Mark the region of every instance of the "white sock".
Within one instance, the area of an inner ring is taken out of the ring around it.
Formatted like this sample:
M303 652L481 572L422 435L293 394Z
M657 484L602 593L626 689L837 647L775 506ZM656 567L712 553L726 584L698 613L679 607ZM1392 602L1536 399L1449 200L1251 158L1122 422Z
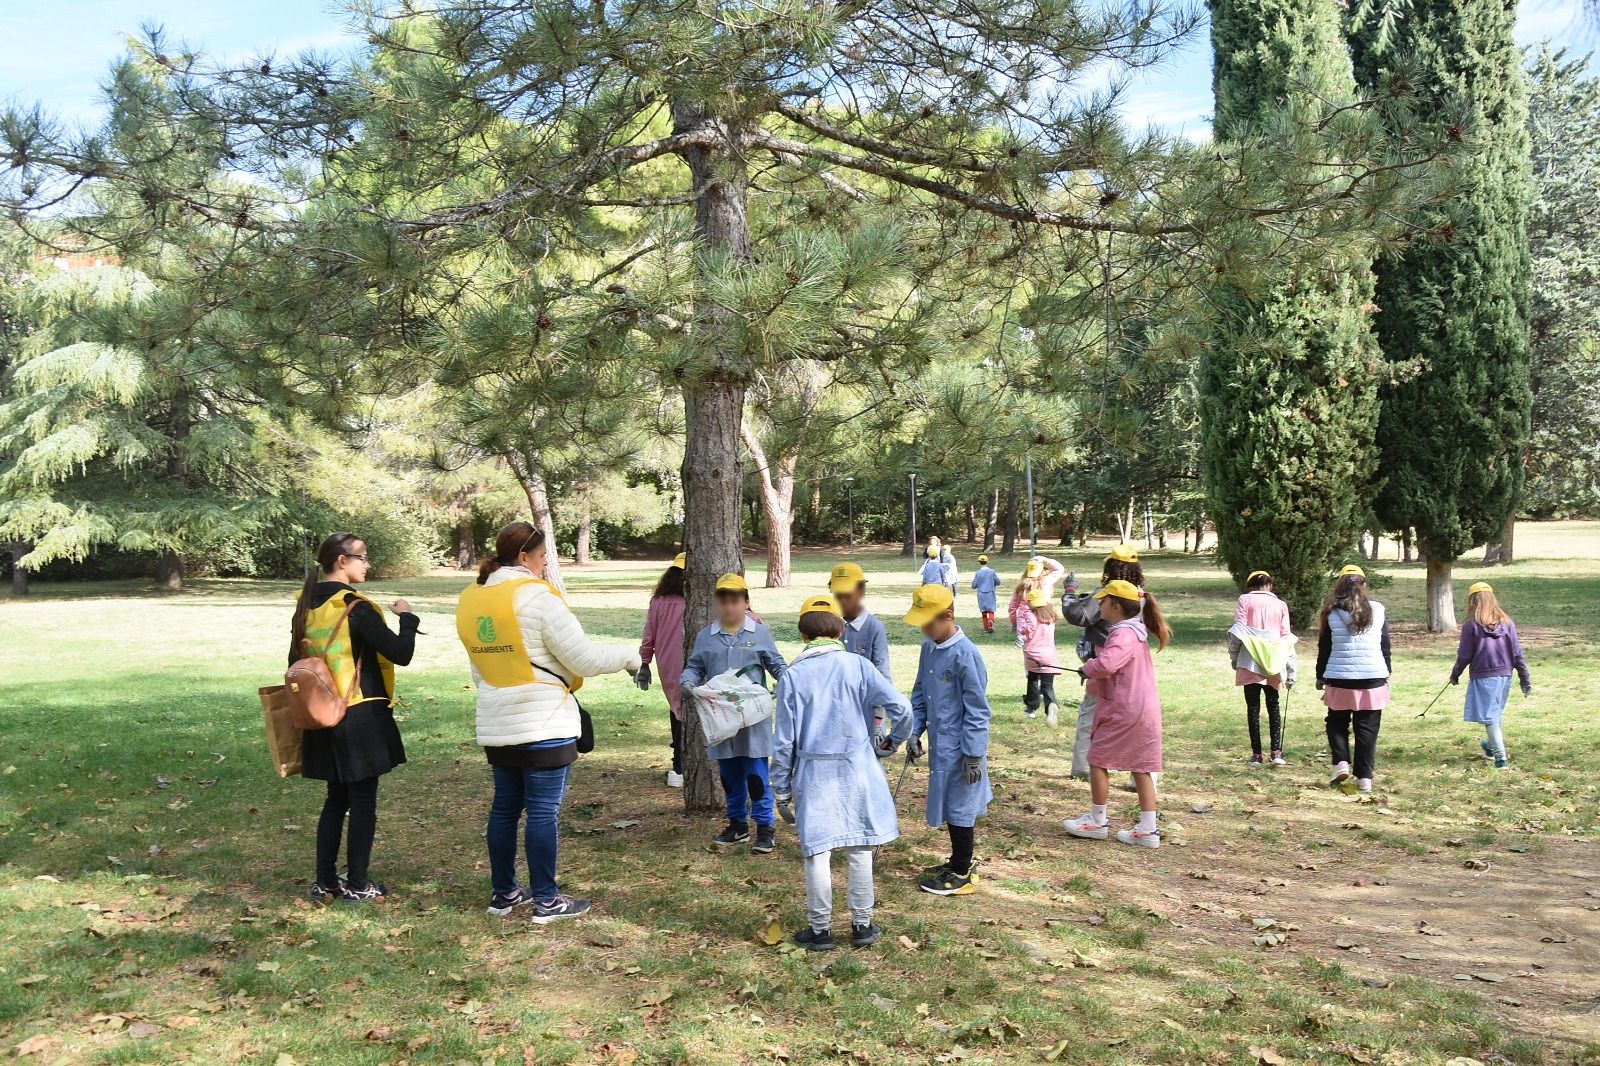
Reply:
M1157 811L1141 811L1138 827L1138 831L1142 833L1153 833L1157 832Z
M1091 803L1089 815L1090 820L1100 825L1104 825L1108 823L1107 805Z

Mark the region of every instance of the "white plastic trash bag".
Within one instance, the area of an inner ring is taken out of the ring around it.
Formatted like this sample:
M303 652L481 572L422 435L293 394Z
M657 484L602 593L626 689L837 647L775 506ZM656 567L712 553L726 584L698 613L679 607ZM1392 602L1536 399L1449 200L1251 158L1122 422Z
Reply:
M700 723L708 744L713 746L734 737L741 729L765 721L774 714L775 706L772 694L764 687L733 670L729 670L692 689Z

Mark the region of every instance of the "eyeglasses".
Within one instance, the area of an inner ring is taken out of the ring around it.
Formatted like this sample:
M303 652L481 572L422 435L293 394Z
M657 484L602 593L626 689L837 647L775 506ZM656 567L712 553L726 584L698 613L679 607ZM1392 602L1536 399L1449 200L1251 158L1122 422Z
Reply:
M370 562L368 554L364 553L356 553L344 552L340 554L345 557L357 559L363 562Z

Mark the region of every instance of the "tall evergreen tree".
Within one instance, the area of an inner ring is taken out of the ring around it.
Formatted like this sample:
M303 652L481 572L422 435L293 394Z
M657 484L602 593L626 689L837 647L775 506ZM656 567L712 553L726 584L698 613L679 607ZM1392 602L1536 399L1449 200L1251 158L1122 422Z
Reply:
M1440 632L1456 628L1451 573L1453 561L1472 546L1499 539L1523 489L1522 461L1530 423L1529 348L1530 265L1526 226L1531 186L1525 79L1514 32L1515 0L1415 0L1396 32L1384 34L1380 20L1357 20L1351 36L1359 82L1374 86L1391 73L1405 77L1440 113L1458 116L1454 132L1470 147L1459 165L1460 193L1439 217L1432 236L1378 262L1376 330L1385 355L1405 376L1383 391L1379 431L1383 485L1374 508L1385 529L1415 528L1418 546L1427 559L1428 629Z
M1285 248L1270 222L1237 234L1243 250L1266 265L1254 285L1223 284L1215 292L1198 364L1204 477L1221 559L1239 583L1254 569L1267 569L1302 624L1313 613L1327 574L1359 535L1376 458L1378 350L1369 325L1373 284L1370 255L1360 246L1302 257ZM1297 113L1292 122L1337 121L1337 110L1356 98L1355 82L1335 0L1211 0L1216 136L1225 151L1244 157L1260 152L1261 137Z

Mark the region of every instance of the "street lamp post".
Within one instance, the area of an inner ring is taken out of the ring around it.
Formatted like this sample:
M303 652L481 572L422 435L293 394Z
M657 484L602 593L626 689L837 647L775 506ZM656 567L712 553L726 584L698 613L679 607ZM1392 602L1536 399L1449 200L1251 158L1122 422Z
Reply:
M849 550L852 554L855 549L853 505L853 476L845 476L847 488L849 534Z
M916 513L916 483L917 475L914 471L909 474L907 539L902 552L903 556L915 556L917 548Z

